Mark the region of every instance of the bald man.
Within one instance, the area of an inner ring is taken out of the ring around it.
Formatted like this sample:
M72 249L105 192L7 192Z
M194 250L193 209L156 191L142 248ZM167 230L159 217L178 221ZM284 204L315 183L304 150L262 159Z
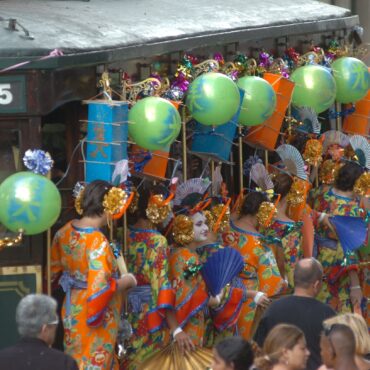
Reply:
M313 258L307 258L299 261L296 265L294 273L294 281L295 287L294 294L280 299L273 302L265 312L257 329L254 339L261 348L265 339L270 330L276 325L282 323L286 323L296 325L304 332L310 354L307 365L307 370L315 370L321 365L320 348L320 335L323 329L322 323L326 319L335 315L334 310L329 306L315 299L321 288L323 277L323 270L320 262Z
M355 362L355 349L356 347L354 335L352 331L347 325L339 324L333 324L330 328L326 328L323 332L320 341L321 355L324 365L328 368L335 370L359 370Z

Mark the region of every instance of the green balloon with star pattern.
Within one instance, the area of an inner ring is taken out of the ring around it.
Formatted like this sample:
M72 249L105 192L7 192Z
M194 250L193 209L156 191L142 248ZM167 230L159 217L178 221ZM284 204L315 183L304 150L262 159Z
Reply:
M61 197L59 191L53 182L44 176L30 172L19 172L10 176L3 181L0 186L0 222L10 230L17 233L21 228L25 235L33 235L41 233L47 230L55 223L59 216L61 209Z
M370 75L368 67L359 59L351 57L342 57L333 62L332 65L333 75L336 82L337 89L336 96L336 100L341 103L353 103L365 97L370 87Z
M232 79L225 75L215 72L209 72L198 76L190 85L187 93L186 104L192 117L201 124L209 126L216 126L224 124L230 121L237 112L240 104L240 95L238 87Z
M317 65L308 65L298 68L293 72L290 79L295 83L292 98L292 104L297 107L310 107L318 114L330 108L335 101L336 95L336 83L334 78L327 68Z
M175 106L168 100L158 97L146 97L136 103L129 112L129 136L135 141L137 145L149 150L161 150L168 149L171 144L176 140L181 128L181 118Z

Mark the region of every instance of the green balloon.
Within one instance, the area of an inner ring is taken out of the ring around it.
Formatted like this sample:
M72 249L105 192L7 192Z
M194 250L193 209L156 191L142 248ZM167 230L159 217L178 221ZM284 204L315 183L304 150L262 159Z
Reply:
M10 176L3 181L0 186L0 222L13 232L18 232L19 229L23 229L26 235L32 235L40 233L48 229L55 223L59 216L61 209L61 196L56 186L50 180L43 176L29 172L20 172Z
M240 94L237 85L228 77L220 73L211 72L203 74L198 77L190 84L186 100L186 104L191 114L195 120L204 125L218 126L227 123L238 111L240 103Z
M333 74L337 87L336 100L341 103L353 103L365 97L370 87L370 75L367 65L360 60L352 57L343 57L336 60L332 65Z
M240 78L237 84L239 88L245 91L238 122L243 125L250 126L259 125L268 119L273 113L276 107L276 95L274 90L270 84L265 80L259 77L250 76Z
M310 107L318 114L326 110L331 107L335 100L336 92L336 84L334 79L330 72L324 67L317 65L308 65L296 69L291 76L291 80L295 83L292 99L293 106L302 107Z
M171 102L165 99L158 97L147 97L137 102L129 112L129 136L140 146L151 151L167 149L176 140L181 128L181 118L177 110Z

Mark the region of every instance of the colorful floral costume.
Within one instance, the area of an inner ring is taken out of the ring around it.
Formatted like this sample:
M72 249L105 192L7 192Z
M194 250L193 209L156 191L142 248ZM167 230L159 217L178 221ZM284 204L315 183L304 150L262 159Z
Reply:
M245 263L245 267L240 276L247 290L263 291L268 296L272 296L282 293L286 290L286 284L279 272L274 254L268 246L261 242L264 237L260 234L244 230L231 223L230 231L225 232L222 236L224 245L229 245L238 250L244 258ZM251 331L255 314L256 305L253 299L248 299L243 305L238 321L238 334L249 341L251 335Z
M342 313L347 312L351 312L351 304L349 296L350 280L348 273L352 270L358 271L358 257L356 251L345 256L342 248L336 237L331 230L317 224L315 240L316 239L317 258L322 264L324 269L324 273L327 279L323 283L322 289L318 297L322 301L331 305L334 310ZM319 212L324 212L330 215L336 215L362 217L363 215L358 201L354 199L335 194L332 188L328 189L316 194L313 204L314 209Z
M236 334L236 324L241 311L242 305L246 298L246 290L240 278L235 278L225 289L224 296L221 301L221 305L213 309L210 309L206 317L206 328L205 332L204 347L213 348L214 344L226 337L231 336ZM211 243L197 248L197 252L200 257L202 263L205 263L212 254L224 247L219 243Z
M266 243L270 246L272 250L277 250L277 248L281 248L284 254L284 262L285 272L290 289L294 287L293 274L295 265L299 260L303 258L303 251L301 247L302 243L302 222L276 220L269 228L259 230L264 234Z
M207 306L209 298L207 293L205 284L201 275L199 272L202 265L196 252L184 247L177 247L172 250L170 260L170 270L169 275L172 286L176 293L176 299L175 303L176 317L179 325L190 337L195 345L201 347L204 345L205 325L205 316L204 311Z
M129 369L134 369L138 367L141 362L156 351L162 349L168 341L169 337L164 329L166 324L165 317L165 309L173 309L174 299L174 293L171 287L168 277L168 266L169 250L166 238L155 230L130 228L128 247L128 270L136 275L138 286L130 291L128 295L128 312L129 310L128 321L132 326L133 334L130 340L130 345L128 357Z
M54 238L51 251L51 262L52 280L55 284L58 280L67 294L63 305L62 314L65 334L64 341L66 353L75 358L81 369L101 370L110 369L118 369L118 364L114 357L114 349L116 341L122 301L121 295L116 292L116 279L119 275L115 258L108 241L98 229L92 228L77 228L70 222L57 232Z

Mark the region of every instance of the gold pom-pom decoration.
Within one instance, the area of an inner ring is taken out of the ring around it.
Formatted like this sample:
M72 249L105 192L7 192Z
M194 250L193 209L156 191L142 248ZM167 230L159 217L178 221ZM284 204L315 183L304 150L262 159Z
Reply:
M205 210L203 211L203 215L204 215L206 219L206 223L209 229L212 229L214 225L214 223L215 221L213 216L210 210Z
M185 245L191 243L194 239L194 227L192 219L188 216L184 215L179 215L174 218L172 233L175 241L175 242L181 245Z
M303 153L303 159L309 164L313 166L317 166L321 161L322 160L323 148L322 142L316 139L311 139L306 142L305 149Z
M131 190L133 194L133 198L131 202L129 208L128 206L128 211L132 214L136 212L138 208L139 198L140 196L136 188L133 187Z
M212 216L214 220L212 227L213 232L218 232L218 231L222 232L229 228L230 220L230 209L229 205L230 205L231 200L230 198L226 204L219 204L212 207L211 212Z
M357 195L366 197L370 197L370 172L364 172L356 181L354 187L354 191Z
M104 197L103 199L103 203L104 211L109 214L113 215L120 212L125 206L128 197L126 192L122 189L117 187L112 187Z
M158 194L160 195L153 195L150 199L148 203L148 206L146 210L146 215L149 220L150 221L154 224L158 224L161 223L166 220L171 211L171 208L170 203L163 199L163 195Z
M319 179L322 184L333 184L335 180L335 178L342 164L339 162L333 161L332 159L328 159L323 162L320 167L319 172Z
M259 208L257 215L256 214L258 224L263 227L270 227L273 222L277 214L277 209L275 205L271 202L262 202Z
M301 180L297 178L294 178L294 180L289 192L286 197L287 203L291 205L296 205L301 204L301 203L306 201L307 190L305 185L305 181Z
M83 214L82 203L84 193L84 189L81 189L79 193L76 197L74 203L75 209L77 213L77 214L81 215Z

